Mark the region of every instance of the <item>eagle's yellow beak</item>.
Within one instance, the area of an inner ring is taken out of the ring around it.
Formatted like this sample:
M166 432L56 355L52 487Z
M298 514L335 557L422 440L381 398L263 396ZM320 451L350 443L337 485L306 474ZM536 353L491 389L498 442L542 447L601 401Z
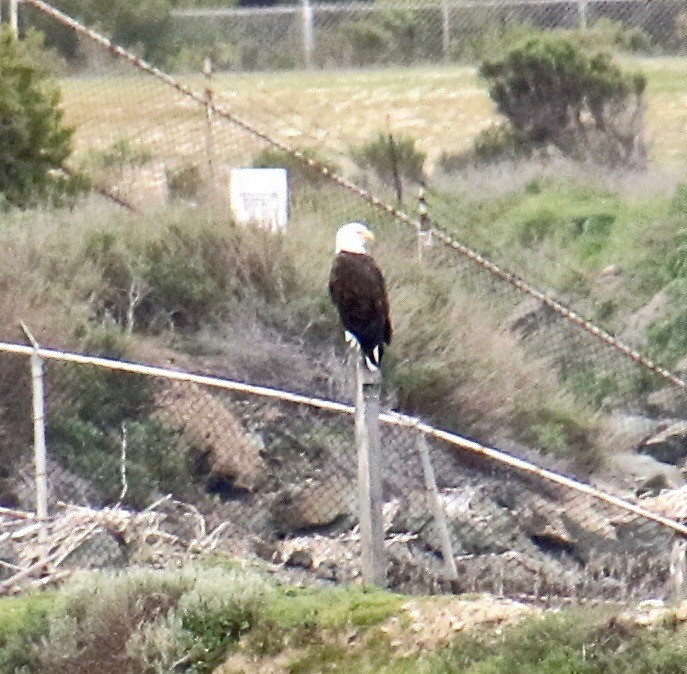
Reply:
M374 234L370 231L368 230L363 233L363 238L371 244L375 243L375 238Z

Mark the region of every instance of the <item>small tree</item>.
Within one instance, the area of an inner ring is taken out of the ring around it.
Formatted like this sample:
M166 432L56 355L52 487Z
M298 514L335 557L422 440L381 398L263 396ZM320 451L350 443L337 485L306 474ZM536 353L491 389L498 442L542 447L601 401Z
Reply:
M41 199L63 193L74 186L75 182L58 170L71 153L72 130L63 125L59 91L50 79L39 58L40 40L32 34L26 40L17 41L9 30L0 29L0 199L12 205L25 207Z
M413 138L404 135L398 136L391 134L385 135L380 132L375 139L352 151L352 158L359 166L371 170L381 182L394 188L398 200L401 201L403 196L403 181L419 184L423 184L425 180L423 165L427 155L416 147L416 142Z
M523 45L510 51L503 59L483 63L480 72L490 83L489 92L499 111L506 116L518 141L534 147L554 146L566 155L578 158L593 159L612 165L645 165L646 150L643 138L643 94L646 83L643 74L624 74L607 53L588 55L565 39L540 37L528 41Z

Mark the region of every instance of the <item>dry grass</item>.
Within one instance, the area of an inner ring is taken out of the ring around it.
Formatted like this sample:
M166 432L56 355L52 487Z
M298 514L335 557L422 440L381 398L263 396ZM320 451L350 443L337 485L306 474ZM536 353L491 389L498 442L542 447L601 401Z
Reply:
M442 152L455 153L468 147L477 133L496 120L494 108L474 69L462 67L435 67L403 70L232 74L217 75L214 82L218 102L262 129L295 146L314 146L333 156L346 155L350 147L367 141L381 130L416 137L419 148L428 154L430 167ZM64 101L67 121L76 127L76 149L81 154L90 149L107 147L120 138L129 138L151 149L155 161L178 161L180 157L201 157L205 147L205 122L202 109L148 76L131 74L100 78L70 79L63 81ZM648 76L647 121L653 156L658 163L675 169L687 164L687 145L683 142L687 113L687 59L635 59L626 61L627 68L644 70ZM217 121L215 128L217 154L231 164L241 163L257 153L261 144L230 124ZM199 92L205 87L201 78L187 77L185 81Z

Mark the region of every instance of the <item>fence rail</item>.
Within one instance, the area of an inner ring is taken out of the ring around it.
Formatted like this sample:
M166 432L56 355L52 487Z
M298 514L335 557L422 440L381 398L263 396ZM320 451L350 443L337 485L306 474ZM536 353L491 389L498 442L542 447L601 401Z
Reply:
M62 562L78 550L84 565L97 563L81 548L86 539L64 543L56 520L67 506L69 517L87 517L80 534L103 534L93 546L118 551L117 526L133 526L151 504L172 493L177 501L190 501L208 522L188 535L189 507L157 512L155 536L186 540L188 550L215 531L212 543L241 556L257 554L282 562L305 565L310 572L341 581L359 577L360 542L357 525L352 407L326 400L184 372L14 344L0 345L4 395L19 394L11 410L0 408L0 445L5 465L19 465L18 474L0 488L16 507L18 522L35 501L35 473L26 454L33 434L27 358L42 358L44 368L50 515L45 539L58 546L45 557ZM399 589L491 590L504 594L620 599L670 593L670 556L677 538L687 533L682 514L687 496L680 490L651 501L623 497L402 415L384 412L382 421L384 526L392 586ZM39 0L23 1L147 76L131 112L146 139L180 140L180 146L161 150L170 165L156 162L155 170L171 171L179 157L203 155L210 111L218 176L242 156L231 133L278 149L334 187L341 206L332 219L354 210L343 200L352 194L356 213L363 203L425 235L423 223L294 146L268 125L246 120L219 95L210 102L207 95L162 71ZM460 254L450 258L490 272L489 282L526 293L599 341L684 390L685 382L547 295L435 228L432 236ZM98 160L106 165L125 156L117 170L137 184L152 160L136 158L135 147L115 139ZM24 578L41 570L13 544L7 552L0 547L0 566ZM154 121L153 111L170 106L187 126L188 136ZM436 558L447 554L447 535L456 567L452 576ZM121 114L121 82L116 75L110 83ZM10 541L32 534L14 523ZM427 466L436 468L436 490L428 478ZM371 54L365 64L391 64ZM427 455L420 451L418 437L427 441ZM125 556L146 555L138 546ZM296 34L279 25L280 37ZM162 519L174 529L160 530ZM125 506L127 515L110 511ZM142 542L132 534L130 546Z
M224 532L220 547L245 557L266 546L287 551L271 553L277 561L292 562L294 548L312 556L323 546L329 551L308 567L314 573L330 573L340 580L354 580L360 573L352 418L354 410L350 405L204 375L48 349L2 343L0 358L19 358L27 372L32 364L34 400L41 390L36 375L44 368L50 517L40 517L48 504L39 505L37 522L55 531L54 519L64 516L57 503L103 508L127 506L130 512L143 512L167 493L180 501L188 501ZM670 557L673 548L687 533L687 526L665 514L665 499L634 502L404 415L380 413L384 523L391 586L409 589L486 589L506 594L621 599L653 592L671 594ZM25 418L0 416L0 434L12 422L16 439L41 438L28 393L17 396L26 402ZM40 460L34 470L24 469L19 512L30 509L44 473ZM104 538L83 559L83 565L93 564L99 546L112 544ZM88 535L111 530L97 518ZM25 461L27 447L20 442L14 460ZM17 362L2 364L19 381ZM20 566L21 578L35 579ZM674 508L683 500L672 495ZM7 588L17 588L11 575Z

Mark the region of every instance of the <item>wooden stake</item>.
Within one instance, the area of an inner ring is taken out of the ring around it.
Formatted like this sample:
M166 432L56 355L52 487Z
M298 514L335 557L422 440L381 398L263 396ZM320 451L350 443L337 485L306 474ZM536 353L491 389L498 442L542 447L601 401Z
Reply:
M446 518L445 510L438 491L434 472L429 453L428 446L425 436L422 432L418 432L417 439L417 447L420 455L428 498L431 504L440 540L442 556L447 574L450 579L457 579L458 575Z
M383 506L381 468L379 420L381 377L380 371L370 371L365 364L363 353L358 351L356 374L356 390L355 433L358 457L358 501L362 556L362 576L364 584L386 587L386 565L384 547Z

